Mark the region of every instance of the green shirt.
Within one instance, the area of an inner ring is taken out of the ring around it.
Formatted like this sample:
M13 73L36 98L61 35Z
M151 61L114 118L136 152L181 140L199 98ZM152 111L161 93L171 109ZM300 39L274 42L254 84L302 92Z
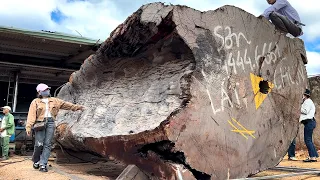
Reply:
M5 122L1 124L5 126L3 128L1 125L1 128L5 129L7 133L7 135L11 136L11 135L15 133L15 132L14 116L13 115L9 113L10 114L5 115L2 120L3 121Z

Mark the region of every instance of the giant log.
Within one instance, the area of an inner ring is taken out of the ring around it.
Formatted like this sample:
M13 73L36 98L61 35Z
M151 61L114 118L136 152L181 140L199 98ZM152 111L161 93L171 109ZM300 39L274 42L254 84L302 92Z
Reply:
M221 179L245 177L277 165L285 155L291 141L297 135L299 112L302 94L307 85L307 78L305 66L307 60L303 40L296 38L290 38L278 30L264 17L256 17L236 7L224 6L212 11L202 12L183 6L165 5L161 3L151 3L143 6L115 29L96 53L85 60L80 69L71 75L70 82L60 90L59 97L67 101L84 105L86 109L82 112L71 112L61 111L58 118L56 139L64 148L75 151L92 153L105 157L112 157L129 164L133 164L151 175L161 179Z

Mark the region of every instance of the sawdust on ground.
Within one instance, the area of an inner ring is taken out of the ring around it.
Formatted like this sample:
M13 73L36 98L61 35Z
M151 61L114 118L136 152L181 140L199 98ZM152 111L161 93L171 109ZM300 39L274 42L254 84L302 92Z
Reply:
M308 163L303 162L303 160L307 158L308 154L307 156L308 152L306 151L297 151L296 154L296 158L300 161L289 161L287 156L285 156L281 163L280 162L279 166L291 167L300 168L310 168L319 169L320 171L320 159L318 159L318 162ZM320 180L320 176L312 175L307 175L303 176L299 176L291 177L281 178L281 180ZM293 172L275 171L268 170L260 173L254 176L255 177L270 176L272 175L289 174ZM317 152L320 154L320 151Z
M102 162L95 164L90 163L72 164L62 164L64 165L56 164L51 161L50 163L49 172L45 173L40 172L32 168L32 163L29 157L14 156L9 160L0 162L0 180L44 180L42 179L51 180L111 180L115 179L122 171L126 167L122 164L113 162ZM307 156L307 151L297 151L296 156L300 161L288 161L286 156L284 159L279 165L281 166L301 168L311 168L320 169L320 161L313 163L306 163L302 162ZM282 178L282 180L320 180L320 176L310 175L301 176ZM291 172L276 171L272 171L268 170L260 173L253 177L258 177L274 175L283 174L288 174Z
M113 162L101 162L96 164L88 163L74 164L70 164L58 165L53 162L49 162L50 166L48 169L49 171L45 173L41 172L32 168L32 162L29 157L13 156L9 160L0 162L0 180L44 180L42 179L51 180L102 180L115 179L122 171L125 168L124 165Z

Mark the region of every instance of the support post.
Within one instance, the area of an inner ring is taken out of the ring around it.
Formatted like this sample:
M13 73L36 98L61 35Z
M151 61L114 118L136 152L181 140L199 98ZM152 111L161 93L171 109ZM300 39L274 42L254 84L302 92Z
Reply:
M18 92L19 78L19 72L16 72L15 75L15 80L14 91L13 95L14 95L13 99L14 97L13 102L13 112L16 112L17 100Z

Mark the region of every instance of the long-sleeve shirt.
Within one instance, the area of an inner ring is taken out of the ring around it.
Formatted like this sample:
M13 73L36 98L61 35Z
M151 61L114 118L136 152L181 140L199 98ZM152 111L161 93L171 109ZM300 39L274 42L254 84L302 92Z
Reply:
M68 102L66 102L60 99L51 97L52 98L48 98L48 100L44 100L37 98L32 101L30 105L28 114L27 119L26 127L26 131L31 131L32 126L34 125L36 121L44 121L45 117L51 117L55 120L58 113L60 109L76 111L80 109L81 107L80 105L76 105ZM48 101L48 103L48 104L45 103ZM47 115L50 113L50 116Z
M297 21L301 23L300 18L298 13L291 5L287 0L276 0L276 2L265 10L263 14L263 16L269 20L270 20L269 16L271 12L276 12L280 14L285 16L294 23Z
M13 115L9 113L10 114L5 115L2 119L2 121L0 121L1 127L1 128L5 129L0 133L0 137L4 137L8 136L9 138L13 133L14 135L15 128L14 121L14 117Z
M6 129L5 129L0 133L0 137L4 137L8 136L7 133ZM1 122L1 126L0 127L2 128L6 126L5 118L4 116Z
M304 121L302 120L312 119L314 118L315 112L315 106L313 102L309 97L308 99L304 100L304 101L301 107L301 113L299 122Z

